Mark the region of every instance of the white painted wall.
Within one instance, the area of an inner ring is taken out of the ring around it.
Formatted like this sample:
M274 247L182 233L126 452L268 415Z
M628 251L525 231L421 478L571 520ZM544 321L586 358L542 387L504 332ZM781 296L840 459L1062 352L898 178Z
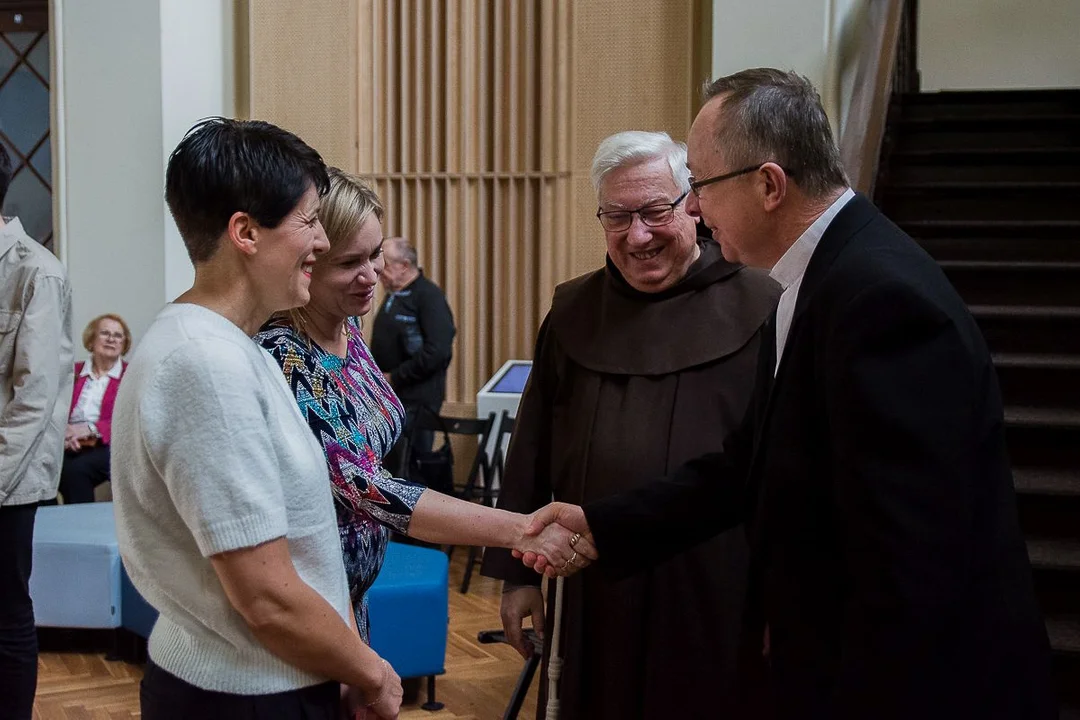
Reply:
M712 69L714 78L752 67L774 67L786 70L793 69L806 76L820 88L826 76L828 63L826 48L830 29L828 21L830 0L713 0L713 20Z
M840 127L841 111L850 95L854 75L853 63L862 29L860 23L867 0L713 0L713 46L712 70L714 78L751 67L772 67L799 72L810 79L818 89L836 131Z
M200 119L211 116L234 116L235 90L233 12L231 0L159 0L161 11L161 84L163 136L162 155L162 168L167 165L168 157L190 127ZM194 279L194 272L179 234L162 199L165 216L165 300L171 300L190 287ZM162 169L161 186L165 177Z
M159 4L137 0L96 0L92 3L66 0L60 14L62 25L56 29L62 46L61 84L63 119L64 174L58 179L62 187L57 199L61 204L62 255L73 286L73 329L78 337L89 318L106 311L122 314L138 336L162 304L164 277L163 211L161 202L162 146Z
M74 329L78 334L89 319L102 312L117 312L127 319L137 340L161 307L189 286L193 274L181 241L163 201L164 167L170 152L189 126L203 116L233 114L233 0L53 0L54 34L60 40L55 59L57 67L55 133L59 250L73 284Z
M1065 87L1080 87L1080 0L934 0L919 3L919 63L923 90Z

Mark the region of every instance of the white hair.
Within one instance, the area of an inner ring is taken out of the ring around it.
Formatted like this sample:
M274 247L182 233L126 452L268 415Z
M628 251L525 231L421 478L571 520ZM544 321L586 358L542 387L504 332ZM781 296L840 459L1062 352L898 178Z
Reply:
M636 164L655 159L663 159L667 161L674 181L681 193L689 191L689 171L686 164L687 158L686 144L674 141L666 132L632 131L624 131L610 136L603 140L598 147L593 159L591 169L591 180L595 191L599 194L600 184L606 174L617 168Z

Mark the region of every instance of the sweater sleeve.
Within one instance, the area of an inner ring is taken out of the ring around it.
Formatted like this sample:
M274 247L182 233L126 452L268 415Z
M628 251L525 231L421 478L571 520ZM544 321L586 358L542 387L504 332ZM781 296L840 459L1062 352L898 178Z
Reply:
M165 359L140 400L142 442L162 476L171 499L204 557L257 545L286 535L288 528L281 474L273 447L274 437L269 421L275 410L258 381L258 370L253 366L250 350L235 344L194 340Z

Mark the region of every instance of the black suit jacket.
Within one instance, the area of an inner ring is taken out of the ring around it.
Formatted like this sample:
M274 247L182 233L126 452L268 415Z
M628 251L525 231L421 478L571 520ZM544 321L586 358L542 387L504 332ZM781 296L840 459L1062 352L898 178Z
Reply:
M969 312L935 262L865 198L857 195L835 216L814 253L802 282L780 366L774 381L775 329L766 327L754 403L742 427L726 440L724 452L693 460L664 481L584 508L600 552L599 566L622 575L672 555L746 519L753 563L743 668L749 676L760 656L765 623L770 630L769 678L773 710L781 718L950 718L1006 718L1024 720L1057 718L1050 679L1049 645L1033 592L1030 567L1018 523L997 380L985 342Z

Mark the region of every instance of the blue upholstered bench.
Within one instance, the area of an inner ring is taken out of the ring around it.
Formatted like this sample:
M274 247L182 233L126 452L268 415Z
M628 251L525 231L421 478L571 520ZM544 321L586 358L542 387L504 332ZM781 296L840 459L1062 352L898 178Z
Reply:
M101 629L118 628L122 622L121 578L122 572L115 531L112 503L83 504L40 507L37 513L34 534L33 561L30 590L34 605L36 625L43 627Z
M435 711L443 706L435 701L435 676L445 672L444 668L448 626L448 557L439 550L391 542L382 570L368 593L370 624L370 641L372 648L388 661L402 678L428 677L428 702L422 707Z
M31 590L38 627L109 629L122 628L142 638L147 638L158 615L134 588L123 569L117 546L112 502L41 507L35 525ZM444 672L448 625L448 559L442 551L391 542L381 573L369 591L372 647L404 678L428 678L428 709L436 709L434 677Z

